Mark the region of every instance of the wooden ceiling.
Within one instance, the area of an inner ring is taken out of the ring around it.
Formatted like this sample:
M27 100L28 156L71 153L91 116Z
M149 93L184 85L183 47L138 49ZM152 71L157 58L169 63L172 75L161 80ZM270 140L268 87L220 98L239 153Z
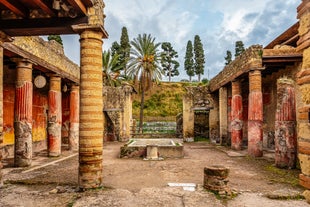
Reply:
M72 29L72 25L75 25L88 22L87 11L87 7L93 6L92 0L0 0L0 30L11 36L32 36L39 35L62 34L72 34L76 32Z

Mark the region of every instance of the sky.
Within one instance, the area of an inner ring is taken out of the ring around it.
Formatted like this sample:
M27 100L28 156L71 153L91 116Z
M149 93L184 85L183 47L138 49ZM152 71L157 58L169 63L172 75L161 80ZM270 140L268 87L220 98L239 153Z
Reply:
M108 50L114 41L120 42L121 28L126 26L130 40L143 33L150 34L156 39L156 42L170 42L175 50L178 52L180 65L179 69L180 75L171 79L174 81L179 81L183 79L189 79L184 70L184 60L187 43L190 39L193 43L195 35L199 35L203 45L205 56L205 70L202 78L210 79L219 73L225 67L225 61L226 51L230 50L234 57L235 46L235 42L241 40L246 48L250 47L251 45L258 44L265 46L295 23L297 22L297 8L302 0L286 0L282 1L268 0L163 0L104 0L105 6L104 13L106 14L105 23L105 28L109 35L109 38L104 40L103 50ZM79 64L79 37L71 35L62 36L64 44L65 54L76 63ZM192 79L197 81L197 76Z

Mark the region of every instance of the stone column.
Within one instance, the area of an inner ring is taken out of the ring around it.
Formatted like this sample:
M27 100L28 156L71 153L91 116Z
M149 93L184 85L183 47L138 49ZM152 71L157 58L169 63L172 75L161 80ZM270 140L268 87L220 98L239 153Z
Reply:
M275 122L275 163L277 167L285 168L283 167L291 168L295 168L296 164L297 143L296 130L296 124L295 93L294 84L293 80L285 78L280 78L277 82L277 106Z
M249 86L248 109L248 154L252 156L259 157L263 156L263 133L262 129L263 117L262 91L262 82L261 71L257 70L254 70L249 72Z
M48 155L53 157L62 155L61 154L61 133L62 117L61 96L61 77L55 75L50 77L50 89L48 93L48 147Z
M131 128L130 130L131 125L132 115L132 87L127 85L126 84L123 88L124 97L123 110L123 115L122 131L121 140L119 141L127 141L129 140L131 135L130 134Z
M73 151L78 151L79 131L79 115L80 103L79 90L79 86L75 85L72 85L70 95L70 114L69 121L70 119L69 136L69 149Z
M183 98L183 137L184 141L186 141L190 142L194 141L194 110L192 109L193 105L193 99L189 94L185 94Z
M298 126L297 132L298 136L298 150L301 169L300 180L300 184L307 189L304 193L308 203L310 203L310 37L309 39L310 33L310 0L303 0L299 7L297 9L298 12L299 26L298 32L300 37L297 43L297 50L303 52L303 58L302 67L301 71L297 75L297 83L299 86L301 97L301 101L298 105L298 118L297 116Z
M231 113L231 148L235 150L241 150L242 144L242 140L243 116L243 109L241 91L241 84L239 80L236 80L232 82L232 94Z
M227 142L228 136L228 115L227 110L228 102L227 104L228 99L227 92L227 88L225 87L221 87L219 90L219 113L220 131L220 143L221 145Z
M102 186L103 172L103 167L102 162L103 158L102 154L103 150L103 135L104 131L103 114L103 95L102 72L102 48L103 40L102 42L103 35L101 31L84 30L80 35L81 57L81 62L80 66L81 68L80 91L80 124L79 157L79 187L82 189L94 188Z
M26 167L31 165L32 155L32 110L33 94L32 71L32 63L25 59L13 59L17 64L16 84L15 95L15 101L14 124L15 141L14 160L14 165L17 167Z

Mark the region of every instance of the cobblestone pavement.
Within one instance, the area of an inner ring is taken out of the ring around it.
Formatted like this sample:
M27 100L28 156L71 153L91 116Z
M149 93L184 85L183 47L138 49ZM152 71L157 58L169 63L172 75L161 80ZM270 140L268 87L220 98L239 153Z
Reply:
M299 207L310 206L302 197L303 189L297 185L299 170L286 170L278 169L273 166L273 153L266 152L264 157L256 159L246 156L246 151L235 152L223 147L208 144L204 142L184 144L185 157L181 159L168 159L161 161L144 161L140 159L118 159L119 150L122 143L112 142L104 144L104 158L103 162L104 170L104 188L81 192L77 192L78 168L78 155L66 152L59 158L46 158L44 152L35 157L33 166L27 169L17 168L11 168L8 161L3 171L5 184L0 190L0 206L30 206L77 206L118 206L122 207L145 206L151 207L168 206L194 206L236 206L289 207L294 206ZM204 167L211 165L221 165L230 169L228 186L234 194L233 198L221 198L203 188ZM196 185L195 191L188 191L180 187L168 187L170 182L175 183L192 183Z

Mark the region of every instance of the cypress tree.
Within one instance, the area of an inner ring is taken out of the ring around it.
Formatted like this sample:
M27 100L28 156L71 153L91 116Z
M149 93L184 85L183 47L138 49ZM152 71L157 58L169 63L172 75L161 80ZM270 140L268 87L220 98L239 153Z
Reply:
M190 39L187 43L186 52L185 57L184 68L186 72L189 77L190 82L192 81L192 77L195 75L194 68L193 51L192 41L191 43Z
M195 35L194 42L194 63L194 69L195 73L198 77L198 78L199 83L201 79L201 75L205 74L204 73L204 67L205 59L203 46L200 38L199 35Z
M237 57L243 53L245 51L243 42L241 41L236 41L235 46L235 57Z
M232 55L231 51L227 50L226 53L225 61L226 59L225 65L228 65L231 61L232 63Z

